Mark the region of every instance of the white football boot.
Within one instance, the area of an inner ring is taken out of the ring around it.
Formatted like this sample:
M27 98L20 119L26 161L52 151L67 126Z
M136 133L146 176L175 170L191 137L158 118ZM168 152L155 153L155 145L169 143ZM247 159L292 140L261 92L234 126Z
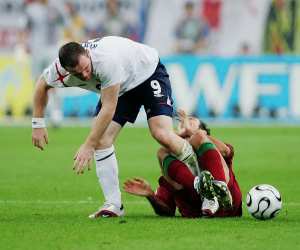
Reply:
M210 217L212 217L218 210L220 206L219 205L218 199L213 185L213 177L209 171L201 171L200 176L196 176L194 180L194 187L197 193L201 195L202 201L202 206L201 208L203 216Z
M202 211L202 215L206 217L211 217L218 211L219 207L219 203L217 197L213 197L213 198L209 200L210 199L204 198L203 200L201 209Z
M104 204L99 210L94 213L90 215L89 216L90 219L95 219L100 217L104 218L113 217L117 217L124 216L125 213L123 205L122 204L120 208L116 206L113 204L108 203L104 203Z

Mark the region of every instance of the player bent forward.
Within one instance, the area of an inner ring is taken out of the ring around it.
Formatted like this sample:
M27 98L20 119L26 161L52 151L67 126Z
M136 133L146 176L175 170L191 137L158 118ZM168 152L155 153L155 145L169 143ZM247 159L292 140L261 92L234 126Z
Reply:
M181 129L181 134L187 136L191 136L190 141L197 155L199 165L202 171L199 177L192 173L194 171L181 161L172 156L164 149L158 150L158 158L162 164L163 175L158 179L159 185L155 193L148 182L140 178L136 178L128 180L124 183L124 190L131 194L146 197L152 206L156 214L163 216L175 216L176 206L183 217L192 217L192 218L204 216L209 217L233 217L242 215L242 195L238 183L235 178L232 165L234 153L233 147L218 140L212 136L208 136L206 130L197 129L193 129L197 123L201 126L201 121L192 117L188 123L188 128Z
M37 82L34 94L32 126L32 142L34 146L43 150L48 142L48 136L44 119L44 114L49 90L54 87L78 87L101 94L101 98L95 112L95 118L90 133L75 155L74 160L74 169L77 174L82 174L94 157L96 164L96 171L105 199L104 205L96 212L92 214L89 218L120 216L124 214L118 177L118 166L113 144L122 128L128 122L134 123L142 105L146 112L149 129L153 138L179 158L197 163L191 145L174 133L172 119L173 109L169 76L164 66L160 61L157 50L148 46L120 37L110 36L88 41L81 44L74 42L67 43L60 48L58 57L50 66L46 68Z

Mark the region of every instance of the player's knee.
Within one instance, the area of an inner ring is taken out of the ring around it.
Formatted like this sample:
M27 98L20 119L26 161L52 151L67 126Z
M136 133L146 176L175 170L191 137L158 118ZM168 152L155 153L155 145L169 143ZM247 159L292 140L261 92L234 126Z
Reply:
M205 131L200 130L198 131L193 135L189 141L189 142L193 147L195 149L199 148L202 144L209 141L209 140Z
M103 136L99 141L97 145L97 148L107 148L113 145L113 138L109 136Z
M169 137L169 132L164 130L165 129L154 129L156 130L152 130L151 133L152 137L156 139L160 144L164 145L168 145L169 139L170 135Z

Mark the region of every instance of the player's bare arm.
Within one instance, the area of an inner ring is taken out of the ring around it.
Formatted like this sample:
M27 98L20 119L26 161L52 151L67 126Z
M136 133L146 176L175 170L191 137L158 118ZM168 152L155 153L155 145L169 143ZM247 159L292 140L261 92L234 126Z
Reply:
M150 185L147 181L141 178L135 178L125 181L125 182L123 187L125 192L126 192L133 195L145 197L149 202L153 208L156 214L160 215L161 216L174 216L175 210L174 212L172 208L169 208L167 204L166 204L155 194Z
M208 136L210 140L214 143L219 151L223 157L227 157L231 153L231 149L223 142L214 137L210 136Z
M155 194L150 185L148 182L141 178L136 178L138 177L131 179L125 181L124 186L124 190L128 193L139 196L146 197L150 197L155 195Z
M41 76L37 81L34 93L33 102L33 116L32 123L33 121L32 128L33 126L32 133L32 144L36 147L42 150L44 150L45 144L48 144L48 139L47 128L46 130L44 119L43 121L44 113L48 99L48 91L51 87L46 83L45 79Z
M87 166L89 170L91 159L92 161L94 151L98 144L102 136L110 123L111 122L115 112L118 100L118 96L120 87L120 83L115 85L111 86L101 90L101 97L102 107L99 113L95 119L91 130L85 142L81 146L75 155L74 160L75 160L74 165L74 169L77 174L84 172L84 168Z

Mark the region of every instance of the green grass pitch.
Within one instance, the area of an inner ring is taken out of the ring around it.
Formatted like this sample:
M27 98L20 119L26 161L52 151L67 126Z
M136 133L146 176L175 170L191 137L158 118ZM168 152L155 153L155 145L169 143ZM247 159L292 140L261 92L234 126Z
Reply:
M239 128L213 128L212 132L217 137L234 145L236 153L234 166L235 172L243 193L244 199L247 192L253 185L264 183L273 185L279 189L283 198L283 208L278 217L270 221L258 221L249 216L244 205L242 218L234 219L183 219L178 216L174 218L162 218L155 216L149 204L142 198L122 193L126 214L125 219L100 219L92 222L86 217L101 205L103 200L97 181L94 169L79 176L72 172L73 155L90 130L86 128L63 128L56 130L49 129L49 144L46 150L41 152L31 146L31 128L14 128L0 127L0 249L28 249L32 250L57 249L87 250L92 249L121 249L136 250L169 249L173 250L186 249L231 249L300 249L300 127L253 127L249 126ZM125 128L121 133L116 146L119 164L121 182L130 177L139 176L148 179L154 189L159 174L159 170L155 156L158 144L152 140L146 128Z

